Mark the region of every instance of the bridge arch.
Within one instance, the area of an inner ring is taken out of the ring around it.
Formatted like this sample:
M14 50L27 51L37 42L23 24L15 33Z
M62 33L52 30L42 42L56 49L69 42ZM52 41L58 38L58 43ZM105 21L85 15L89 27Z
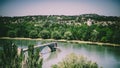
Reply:
M40 51L41 52L45 47L49 47L51 51L51 52L56 51L57 45L57 43L55 42L47 44L46 44L42 46L39 47Z
M49 47L51 51L51 52L56 51L57 45L57 43L55 42L51 42L53 43L49 43L41 45L34 46L34 49L39 48L40 49L40 53L45 47ZM27 49L29 48L23 48L22 50L24 53L29 50ZM21 51L21 49L18 49L18 52Z

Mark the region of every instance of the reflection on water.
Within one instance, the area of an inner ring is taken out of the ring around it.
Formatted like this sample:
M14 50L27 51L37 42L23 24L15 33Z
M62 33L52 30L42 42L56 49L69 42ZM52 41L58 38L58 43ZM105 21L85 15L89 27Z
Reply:
M55 50L57 51L52 52L51 51L49 55L45 60L45 61L49 61L49 60L57 58L58 54L62 51L59 49Z
M41 51L43 52L41 52L44 59L43 62L43 68L50 68L52 64L57 64L60 60L61 62L63 58L70 53L74 53L82 55L86 57L90 60L92 60L98 63L98 65L103 67L104 68L120 68L120 47L112 47L104 46L92 45L82 44L66 43L62 43L58 42L58 47L60 48L56 49L58 50L54 52L50 52L49 50L50 49L46 47L46 48ZM32 44L36 45L40 45L44 42L37 41L23 40L14 40L13 42L18 45L18 46L24 48L28 46L26 45Z
M55 50L57 51L46 53L47 54L43 54L44 61L43 62L43 68L50 68L51 66L52 65L57 62L59 62L57 60L59 55L61 52L61 50L59 49Z

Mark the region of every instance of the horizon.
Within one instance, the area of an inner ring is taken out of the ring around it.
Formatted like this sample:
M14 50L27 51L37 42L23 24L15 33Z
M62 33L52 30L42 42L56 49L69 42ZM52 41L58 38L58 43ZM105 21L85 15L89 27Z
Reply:
M95 0L60 0L62 1L56 0L51 0L53 1L45 0L28 0L30 1L24 0L19 1L17 0L1 0L0 3L0 16L8 16L12 17L17 16L30 16L37 15L35 16L40 15L59 15L72 16L86 14L95 14L107 16L118 16L119 18L120 14L120 9L119 11L120 1L118 0L99 0L101 1Z
M17 16L1 16L0 14L0 17L19 17L32 16L77 16L86 15L88 14L80 14L78 15L23 15L19 16L21 15ZM120 16L113 16L101 15L97 14L98 16L102 16L111 17L120 17ZM96 13L90 13L94 15Z

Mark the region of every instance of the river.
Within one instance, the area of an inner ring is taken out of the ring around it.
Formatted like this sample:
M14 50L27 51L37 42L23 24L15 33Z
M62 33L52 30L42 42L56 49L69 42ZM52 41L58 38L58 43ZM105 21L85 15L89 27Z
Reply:
M88 60L91 60L97 63L100 67L107 68L120 68L120 47L105 46L95 45L82 44L70 43L57 42L58 44L59 49L56 50L58 51L53 52L49 52L48 47L45 47L42 51L42 53L41 51L44 60L43 63L43 68L49 68L52 66L50 65L56 64L61 61L62 61L63 58L67 55L71 53L73 53L81 55L87 57ZM37 45L41 45L43 43L47 43L44 41L28 40L14 40L13 42L19 46L19 47L23 48L28 47L25 45L33 44Z

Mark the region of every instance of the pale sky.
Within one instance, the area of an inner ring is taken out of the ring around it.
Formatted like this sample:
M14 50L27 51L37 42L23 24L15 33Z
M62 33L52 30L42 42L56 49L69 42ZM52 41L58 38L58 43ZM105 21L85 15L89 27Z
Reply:
M34 15L77 15L84 14L95 13L100 15L113 16L120 16L120 1L118 0L0 0L0 16L19 16Z

